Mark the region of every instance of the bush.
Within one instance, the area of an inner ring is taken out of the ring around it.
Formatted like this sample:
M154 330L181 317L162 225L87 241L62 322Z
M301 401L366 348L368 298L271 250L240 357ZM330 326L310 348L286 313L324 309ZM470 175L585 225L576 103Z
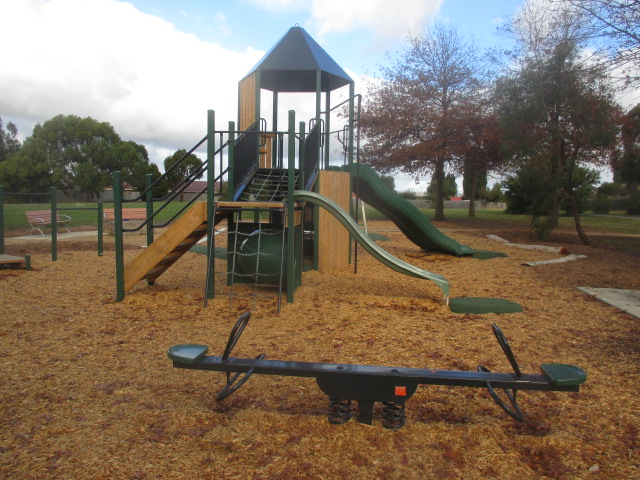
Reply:
M602 194L598 194L591 202L591 209L594 213L601 214L607 214L610 212L611 208L613 202L611 197Z
M640 193L633 193L627 198L626 207L626 213L629 215L640 215Z
M400 192L399 195L403 198L411 200L418 198L416 192L410 189L407 189L407 190Z

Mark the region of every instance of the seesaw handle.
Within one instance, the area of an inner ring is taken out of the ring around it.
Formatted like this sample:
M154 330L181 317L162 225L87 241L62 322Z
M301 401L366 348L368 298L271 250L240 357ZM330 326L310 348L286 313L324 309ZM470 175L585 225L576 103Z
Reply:
M506 338L501 330L497 324L492 324L492 328L495 336L509 362L518 378L522 378L522 373L519 366L514 354Z
M231 352L237 343L245 328L251 316L251 312L247 311L239 317L231 332L222 356L221 359L222 362L226 362Z

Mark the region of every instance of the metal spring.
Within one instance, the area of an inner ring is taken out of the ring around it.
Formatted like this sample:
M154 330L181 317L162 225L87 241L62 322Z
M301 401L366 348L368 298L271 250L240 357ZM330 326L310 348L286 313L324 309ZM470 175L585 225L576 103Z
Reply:
M352 415L351 400L340 399L336 398L331 398L329 404L329 409L328 422L332 424L340 424L345 423L351 419Z
M390 429L398 429L405 425L406 421L405 414L405 407L404 403L392 402L383 402L382 417L383 415L383 427Z

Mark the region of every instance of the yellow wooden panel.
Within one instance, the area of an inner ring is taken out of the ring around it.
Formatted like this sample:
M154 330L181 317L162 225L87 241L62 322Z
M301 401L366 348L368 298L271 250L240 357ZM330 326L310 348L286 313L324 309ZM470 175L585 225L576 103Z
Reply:
M256 75L255 73L239 81L239 130L245 130L253 124L257 120L256 115Z
M130 289L165 258L193 232L199 227L207 221L207 211L205 202L198 202L180 217L160 236L139 255L125 268L124 277L124 287L125 291Z
M320 207L318 217L318 229L316 233L318 244L318 270L322 272L347 265L349 261L349 232L341 223L325 210ZM320 171L318 181L318 193L338 203L345 211L349 212L350 198L350 174L346 172Z

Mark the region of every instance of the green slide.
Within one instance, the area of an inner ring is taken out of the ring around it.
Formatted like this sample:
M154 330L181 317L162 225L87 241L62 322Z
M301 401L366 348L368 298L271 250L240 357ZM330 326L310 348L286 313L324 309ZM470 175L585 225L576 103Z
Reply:
M363 248L376 259L388 267L400 273L434 282L442 290L446 304L448 302L450 287L446 278L441 275L429 272L412 265L390 254L381 248L367 236L349 214L343 210L340 206L331 200L325 197L313 192L301 190L294 191L294 199L297 201L312 203L324 208L344 225Z
M458 256L473 255L474 251L471 247L461 244L444 234L433 225L426 216L408 201L387 187L380 177L368 165L358 164L353 164L350 169L348 165L341 168L345 171L350 171L353 179L352 183L354 192L367 204L381 212L394 222L407 238L424 250L448 253Z

